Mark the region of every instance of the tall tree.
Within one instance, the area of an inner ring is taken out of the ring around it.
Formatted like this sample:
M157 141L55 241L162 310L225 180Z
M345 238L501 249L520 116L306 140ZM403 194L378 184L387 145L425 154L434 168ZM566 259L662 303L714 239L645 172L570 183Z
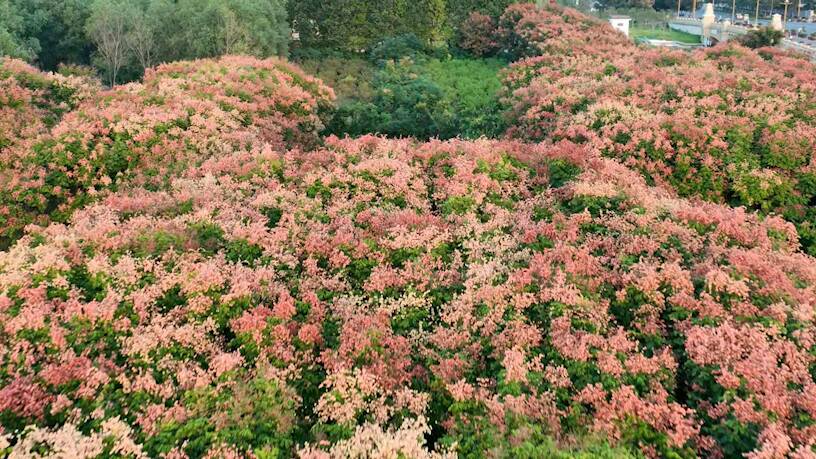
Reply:
M86 32L96 46L96 52L98 60L107 73L111 86L116 84L118 72L130 60L130 53L127 38L130 33L134 19L137 15L132 5L122 0L97 0L92 6L91 14L86 25Z
M449 35L446 29L447 21L446 0L412 0L408 5L408 14L405 18L407 25L414 34L431 44L436 44L446 39Z
M156 61L157 47L156 36L158 32L155 26L155 22L147 11L141 10L133 14L131 26L125 38L128 47L133 55L139 63L142 69L150 68Z
M247 52L258 57L276 56L285 56L288 51L288 46L291 34L286 8L286 0L233 0L227 3L235 15L236 23L245 33L244 39L247 47Z
M321 31L326 20L325 16L329 9L322 7L323 0L289 0L287 3L287 13L293 29L296 33L300 44L305 47L317 47L324 38Z
M4 55L31 60L35 57L36 50L31 45L31 43L26 43L24 36L24 17L10 4L9 0L0 0L0 56Z
M247 53L249 48L249 39L248 32L245 27L241 24L236 14L226 6L222 6L219 10L218 17L219 17L218 32L218 42L217 46L220 54L232 54Z
M412 33L427 43L437 42L446 36L446 15L445 0L289 0L289 13L293 27L298 33L301 46L306 47L335 49L352 52L368 50L385 38L403 34Z
M150 9L158 24L157 29L163 35L157 39L163 60L171 60L210 57L228 53L246 53L261 57L276 55L287 55L290 32L284 0L152 0Z
M91 3L87 0L9 0L12 10L23 17L23 42L38 55L33 58L42 69L55 70L60 63L90 64L93 44L86 34L85 25L89 16Z

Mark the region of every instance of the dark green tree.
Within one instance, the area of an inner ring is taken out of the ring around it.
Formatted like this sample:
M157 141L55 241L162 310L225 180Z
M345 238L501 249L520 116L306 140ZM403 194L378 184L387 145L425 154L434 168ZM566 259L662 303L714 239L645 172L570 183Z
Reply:
M0 55L6 55L31 61L39 50L38 42L26 41L24 25L24 17L13 6L9 0L0 0Z
M9 0L10 8L22 18L20 37L27 48L37 54L30 59L46 70L56 70L59 63L90 64L93 47L92 41L86 36L85 25L90 14L91 1L86 0Z
M756 30L752 30L738 38L739 43L745 46L753 49L771 46L774 46L780 43L783 37L782 31L772 29L769 27L765 27Z
M426 44L436 43L447 37L447 13L445 0L382 0L378 1L362 0L290 0L288 8L290 20L299 38L299 45L304 48L330 49L353 53L367 52L385 38L402 34L413 33Z
M448 138L454 136L455 114L442 89L428 77L417 72L417 67L407 58L399 62L389 61L378 73L375 79L376 94L371 102L357 101L341 106L327 128L327 133L356 136L373 133L396 137L413 137L424 139L435 137Z
M157 50L160 60L166 61L182 59L198 58L240 53L264 57L275 55L286 55L288 49L289 31L284 0L152 0L147 10L148 16L154 20L159 34L157 38Z

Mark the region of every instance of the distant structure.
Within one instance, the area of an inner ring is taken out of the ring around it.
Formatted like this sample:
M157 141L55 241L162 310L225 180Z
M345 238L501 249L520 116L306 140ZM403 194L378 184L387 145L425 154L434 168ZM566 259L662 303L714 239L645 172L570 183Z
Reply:
M782 17L781 15L777 13L772 15L771 24L771 29L778 31L782 31L783 29Z
M714 13L714 8L713 3L706 3L704 8L704 12L702 18L702 41L704 45L709 46L711 43L712 30L712 26L716 23L716 17Z
M613 28L619 31L625 35L625 36L629 37L629 28L631 19L629 16L615 15L610 15L609 22Z

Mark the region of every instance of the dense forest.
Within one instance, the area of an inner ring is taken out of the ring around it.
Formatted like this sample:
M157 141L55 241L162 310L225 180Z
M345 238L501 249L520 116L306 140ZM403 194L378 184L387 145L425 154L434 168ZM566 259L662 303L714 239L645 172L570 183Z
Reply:
M534 0L159 0L0 0L0 54L21 58L36 64L44 70L53 71L61 65L93 66L111 79L114 69L119 82L138 79L143 69L162 62L207 57L233 53L251 54L258 57L285 56L291 49L292 55L330 51L356 54L368 52L384 39L410 33L426 45L441 46L455 43L465 21L475 12L493 19L499 18L509 4ZM675 11L679 4L673 0L579 0L569 6L595 7L602 10L610 8L640 8ZM752 12L758 4L763 12L774 6L773 0L739 0L734 3L738 11ZM685 12L691 9L693 0L681 0L679 5ZM781 9L783 2L777 1L776 8Z
M468 0L447 2L443 0L389 0L385 3L365 0L187 0L1 0L0 5L0 53L35 63L44 70L54 71L63 66L92 65L104 73L111 83L137 79L144 69L163 62L216 56L226 54L247 54L259 57L286 56L294 36L293 53L336 52L356 54L366 53L386 38L410 34L427 46L444 46L474 10L497 18L513 0Z

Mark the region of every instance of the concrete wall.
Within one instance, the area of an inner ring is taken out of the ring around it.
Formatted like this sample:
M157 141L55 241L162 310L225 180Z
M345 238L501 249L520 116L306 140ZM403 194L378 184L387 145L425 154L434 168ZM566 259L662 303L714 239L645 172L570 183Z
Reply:
M672 21L668 23L669 28L675 30L695 35L702 35L702 22L698 20L694 23L690 20L683 20L683 22L678 22Z
M610 18L609 22L612 26L612 27L621 32L628 37L629 35L629 27L630 19Z
M812 61L816 61L816 47L803 43L792 40L787 39L783 39L781 45L782 48L795 52L801 53L806 55L810 57Z
M745 34L749 30L744 27L730 25L724 28L723 23L716 23L711 26L711 37L719 41L726 41L736 36ZM668 25L670 29L681 31L695 35L702 36L702 21L699 19L682 18L669 21Z

